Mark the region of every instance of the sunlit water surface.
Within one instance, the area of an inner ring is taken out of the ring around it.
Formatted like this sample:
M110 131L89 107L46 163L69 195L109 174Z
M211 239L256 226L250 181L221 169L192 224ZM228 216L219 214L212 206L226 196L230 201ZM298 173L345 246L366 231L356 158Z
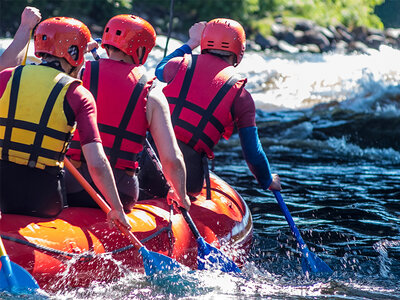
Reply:
M259 133L273 171L281 176L283 186L282 195L305 241L313 252L326 262L334 271L333 276L322 278L303 275L300 264L300 253L287 223L272 194L259 188L243 160L237 135L217 145L216 158L212 164L215 172L238 190L251 208L254 225L254 243L241 277L209 271L194 271L149 279L142 274L132 273L109 285L94 283L91 287L58 292L46 296L53 299L320 299L400 299L400 188L400 120L400 51L385 47L367 54L301 54L294 56L270 53L247 53L238 69L248 80L247 86L256 101ZM155 47L147 63L148 70L152 70L163 55L163 50ZM41 299L45 296L20 296L21 299ZM17 296L3 293L0 298L13 299ZM10 40L0 40L0 48L4 48ZM180 43L172 40L171 48ZM160 36L160 45L165 42Z

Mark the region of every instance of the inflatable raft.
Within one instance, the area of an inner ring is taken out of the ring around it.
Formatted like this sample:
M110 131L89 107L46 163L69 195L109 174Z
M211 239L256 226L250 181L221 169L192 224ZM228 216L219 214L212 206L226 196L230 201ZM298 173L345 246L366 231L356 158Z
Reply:
M129 271L144 272L142 259L137 250L124 235L116 229L110 229L104 212L99 209L70 207L65 209L54 219L48 219L9 214L4 215L0 222L1 236L11 260L25 269L35 278L41 288L52 291L70 287L87 286L93 281L107 282L117 278ZM243 262L252 242L252 218L248 207L240 195L223 180L211 172L211 200L207 200L205 188L192 204L190 214L200 233L207 242L218 248L222 247L225 253L239 265ZM175 259L180 263L193 269L197 268L197 243L182 215L172 210L165 199L140 200L128 215L131 220L132 231L148 250L160 253Z

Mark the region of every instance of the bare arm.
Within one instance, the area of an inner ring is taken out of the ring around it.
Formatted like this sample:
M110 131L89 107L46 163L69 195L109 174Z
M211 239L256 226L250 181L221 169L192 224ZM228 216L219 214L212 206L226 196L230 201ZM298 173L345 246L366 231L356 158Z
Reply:
M192 50L199 46L201 41L201 36L204 29L207 23L208 22L203 21L202 22L198 22L192 25L190 29L189 30L189 39L186 43Z
M104 196L111 207L111 211L107 214L110 221L118 221L127 228L131 228L125 214L124 215L123 207L118 194L112 170L101 143L95 142L82 145L82 150L84 154L90 174L94 182Z
M21 22L19 27L15 35L13 40L9 46L3 53L0 57L0 72L4 69L9 67L13 67L19 65L23 62L28 49L27 49L29 41L31 36L31 32L36 25L41 19L40 11L36 8L32 7L26 7L23 12L21 16Z
M186 170L183 157L176 140L170 118L170 114L168 104L166 99L162 92L161 88L155 87L150 91L147 104L147 112L146 110L147 119L150 125L150 131L154 139L157 148L159 152L161 162L163 166L164 175L171 186L176 193L178 198L178 205L188 210L190 207L190 201L186 191Z

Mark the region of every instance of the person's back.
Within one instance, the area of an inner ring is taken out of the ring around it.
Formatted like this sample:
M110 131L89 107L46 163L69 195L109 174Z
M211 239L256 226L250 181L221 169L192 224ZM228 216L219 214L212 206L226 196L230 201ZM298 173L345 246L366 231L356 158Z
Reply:
M153 78L148 79L142 66L145 62L149 53L155 44L155 32L152 26L142 18L131 15L119 15L110 19L105 28L102 40L102 45L106 50L109 58L87 63L83 75L83 84L89 89L95 97L98 110L98 123L105 151L112 166L116 178L119 194L126 210L130 210L138 199L139 187L137 175L137 155L142 151L147 132L156 121L150 122L148 115L148 102L152 103L154 97L149 96ZM85 191L68 179L68 173L67 180L68 204L75 206L90 206L94 204ZM85 169L85 164L81 159L78 137L75 137L68 154L84 176L91 181Z
M227 19L214 19L206 24L202 22L194 24L189 32L190 38L186 44L165 58L156 68L156 76L160 80L168 83L163 90L169 102L174 130L185 158L185 162L188 170L188 193L197 194L203 186L205 168L201 168L201 157L214 158L213 149L221 137L229 138L235 124L247 139L250 135L250 142L247 146L242 142L245 157L250 169L254 173L261 184L267 188L273 183L276 188L280 189L279 177L271 175L268 162L259 142L255 122L255 106L252 97L245 89L246 79L237 75L233 67L240 63L244 53L246 40L244 30L238 22ZM192 55L191 50L201 44L201 55ZM203 166L207 165L203 158Z
M0 193L1 209L3 213L14 213L45 217L54 217L64 208L63 169L64 156L77 122L83 141L84 155L90 163L91 172L95 175L97 184L104 193L112 208L109 214L110 220L117 220L129 229L129 225L122 211L122 206L116 193L114 180L106 165L102 164L103 156L100 146L101 142L96 122L96 109L94 99L88 90L81 86L81 81L76 79L79 70L83 63L83 56L91 36L87 27L81 22L71 18L58 17L48 19L39 24L35 32L35 55L43 59L42 65L19 66L13 70L7 69L0 73L0 115L4 121L1 126L0 169Z

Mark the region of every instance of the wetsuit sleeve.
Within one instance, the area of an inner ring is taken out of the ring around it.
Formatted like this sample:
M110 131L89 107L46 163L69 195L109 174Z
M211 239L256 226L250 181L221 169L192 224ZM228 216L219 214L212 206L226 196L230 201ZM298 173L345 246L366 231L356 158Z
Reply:
M255 118L256 110L254 101L249 92L244 87L234 100L233 105L233 112L235 123L238 129L244 157L249 168L261 186L266 189L269 187L272 181L272 177L268 160L260 142L256 125Z
M176 57L182 57L186 54L191 54L192 52L190 47L186 44L184 44L173 52L162 59L162 60L157 66L155 72L157 79L163 82L168 82L164 80L164 69L168 62L172 59Z
M244 157L249 168L259 183L264 189L268 189L272 181L272 177L270 168L268 160L266 155L262 147L261 143L259 139L257 127L252 127L239 128L239 132L240 140L242 147Z
M75 121L77 122L77 128L79 133L80 141L82 146L89 143L96 142L101 142L100 134L98 129L97 122L97 113L96 108L95 101L91 93L85 88L81 85L76 83L72 83L66 94L66 99L75 117Z

